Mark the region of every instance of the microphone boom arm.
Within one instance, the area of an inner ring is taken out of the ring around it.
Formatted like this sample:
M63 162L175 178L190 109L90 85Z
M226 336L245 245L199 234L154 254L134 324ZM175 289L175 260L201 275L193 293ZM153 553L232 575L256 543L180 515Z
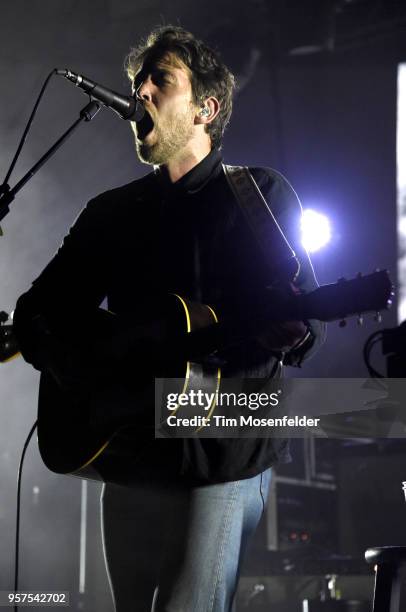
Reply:
M65 141L83 121L87 122L93 119L100 109L100 103L92 99L80 112L79 117L72 125L40 159L22 178L12 189L7 185L2 185L0 196L0 221L10 212L9 205L14 200L16 195L25 185L55 153L61 147ZM0 235L3 235L1 228L0 229Z

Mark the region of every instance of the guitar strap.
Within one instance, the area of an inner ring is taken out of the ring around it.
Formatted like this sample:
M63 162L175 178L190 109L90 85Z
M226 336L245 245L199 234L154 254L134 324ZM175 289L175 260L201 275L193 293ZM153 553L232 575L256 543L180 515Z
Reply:
M288 279L294 281L298 275L301 268L293 250L260 190L255 180L247 167L223 165L223 169L229 185L247 221L250 228L264 255L273 276L280 280Z

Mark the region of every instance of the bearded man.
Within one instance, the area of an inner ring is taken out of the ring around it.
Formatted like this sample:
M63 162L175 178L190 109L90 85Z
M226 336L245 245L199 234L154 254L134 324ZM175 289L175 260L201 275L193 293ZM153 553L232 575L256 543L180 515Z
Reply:
M55 379L57 385L68 388L88 373L90 357L105 374L103 395L115 398L114 375L134 377L136 368L145 375L158 356L160 323L159 296L170 293L211 306L221 318L250 310L271 282L268 266L226 177L220 151L223 133L231 115L234 78L217 54L182 28L169 26L154 30L128 57L127 68L133 92L146 111L142 120L132 124L139 159L155 169L139 180L99 195L82 211L54 258L18 302L13 323L25 359ZM117 612L164 612L229 612L235 595L243 553L263 511L271 476L271 466L288 458L287 442L279 439L154 439L151 400L137 408L137 434L121 429L114 438L123 449L118 477L111 467L118 458L108 455L100 470L107 483L102 496L103 539L107 566ZM316 350L322 341L323 327L316 321L294 321L279 323L269 320L265 330L244 336L223 352L216 346L224 374L267 379L280 375L282 365L298 366ZM268 168L250 168L250 172L297 255L301 267L294 281L296 291L309 291L317 286L309 259L298 241L301 207L294 190L282 175ZM129 325L129 329L101 348L101 343L86 347L87 360L79 350L73 357L51 340L78 304L82 312L89 312L107 298L108 308ZM151 331L150 339L131 340L134 327ZM102 361L110 348L108 367Z

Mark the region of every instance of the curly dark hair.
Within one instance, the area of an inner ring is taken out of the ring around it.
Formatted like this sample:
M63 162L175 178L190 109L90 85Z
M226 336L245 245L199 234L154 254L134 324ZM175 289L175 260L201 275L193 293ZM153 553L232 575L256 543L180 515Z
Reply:
M216 118L210 123L205 126L206 130L210 137L213 148L220 148L223 134L232 112L232 101L235 84L234 76L222 61L218 54L188 31L180 27L168 25L156 28L149 35L146 40L136 47L132 48L126 59L125 66L128 77L133 81L137 73L141 68L145 61L156 61L162 58L166 53L173 53L190 71L192 92L195 104L200 105L207 97L214 96L219 100L220 110Z

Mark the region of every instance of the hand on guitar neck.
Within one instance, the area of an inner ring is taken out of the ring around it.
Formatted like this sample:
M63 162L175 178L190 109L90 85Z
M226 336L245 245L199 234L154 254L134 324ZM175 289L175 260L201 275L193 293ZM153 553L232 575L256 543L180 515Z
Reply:
M270 323L257 337L258 342L266 349L276 352L286 353L302 345L309 338L310 334L308 326L301 320L294 320L290 321L285 321L277 323ZM286 295L290 298L300 295L300 290L292 283L285 289ZM271 298L272 300L272 291Z

